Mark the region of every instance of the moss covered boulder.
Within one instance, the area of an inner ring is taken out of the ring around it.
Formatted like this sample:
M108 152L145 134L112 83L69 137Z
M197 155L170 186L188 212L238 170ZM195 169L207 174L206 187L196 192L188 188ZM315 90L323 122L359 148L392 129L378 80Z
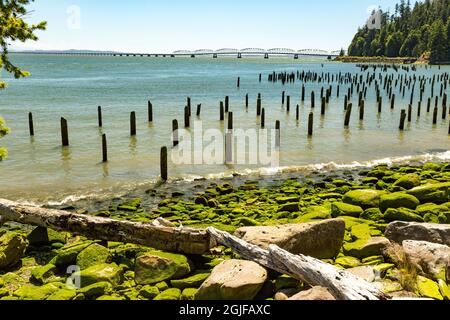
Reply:
M79 277L81 282L81 286L84 287L97 283L102 282L108 282L115 286L119 285L123 280L123 276L124 270L115 263L109 264L104 263L102 264L95 265L72 275L75 277Z
M105 282L100 282L94 283L79 290L78 293L82 293L85 297L90 298L94 298L99 297L108 293L112 290L112 286L110 282L109 282L103 281Z
M88 247L93 244L93 241L79 241L81 242L76 242L65 246L58 250L58 254L49 262L55 265L61 267L68 265L75 265L78 254Z
M415 173L410 173L412 174L407 174L398 179L394 184L394 186L398 186L407 190L420 186L421 182L420 176Z
M81 251L77 256L76 260L76 264L83 270L95 265L108 262L110 255L109 250L103 246L96 243L94 243Z
M413 210L405 208L400 208L396 209L390 208L391 209L387 209L384 215L384 220L389 221L387 222L395 221L416 222L424 222L424 219Z
M382 255L386 247L390 244L389 240L383 237L374 237L367 239L359 239L353 242L345 243L343 248L346 255L362 259L373 256Z
M48 296L46 300L53 301L64 301L73 300L77 294L75 290L70 289L66 288L63 288L56 291L49 296Z
M381 195L380 200L380 208L383 213L388 209L391 208L397 209L398 208L406 208L414 210L420 205L420 201L415 197L411 195L400 192L396 193Z
M332 215L334 218L342 216L347 216L358 217L363 213L363 209L359 206L357 206L345 203L339 202L335 202L337 203L333 203L331 207Z
M0 270L3 269L9 268L15 265L19 262L28 246L28 242L24 236L18 233L14 232L10 232L0 231Z
M379 190L363 189L361 190L356 190L350 191L344 195L343 202L349 204L353 205L358 206L364 209L378 207L381 194L383 194Z
M450 182L445 182L441 183L429 184L423 186L417 187L407 191L407 193L414 196L422 202L420 203L425 203L430 202L434 203L439 204L445 203L450 201Z
M153 299L160 294L160 290L155 286L146 285L142 287L139 292L140 296L145 297L143 298L151 300Z
M155 300L174 301L180 300L181 296L181 290L176 288L171 288L162 292L157 296L153 299Z
M360 216L361 219L369 220L373 221L377 221L382 220L384 216L380 209L378 208L368 208L370 209L366 209Z
M40 284L44 284L45 283L47 279L51 278L57 270L56 266L52 264L48 264L46 265L37 267L31 271L31 279Z
M210 272L201 272L203 273L198 273L187 278L183 279L175 280L171 280L171 283L172 287L181 289L192 288L196 288L200 287L203 282L210 276Z
M167 280L175 279L179 279L187 275L191 272L191 263L185 255L169 253L154 250L140 255L136 258L135 277L136 283L141 285L154 284Z
M44 300L52 294L56 292L63 287L63 283L51 283L43 286L36 286L29 284L23 286L14 292L14 296L18 297L21 300Z
M422 276L418 276L417 279L417 292L420 296L437 300L443 300L443 298L440 292L439 285L435 282L429 279Z

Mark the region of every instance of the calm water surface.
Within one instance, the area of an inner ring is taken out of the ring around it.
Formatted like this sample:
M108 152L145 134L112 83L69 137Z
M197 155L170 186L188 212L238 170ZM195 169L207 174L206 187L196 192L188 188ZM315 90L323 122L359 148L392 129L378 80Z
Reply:
M320 88L329 84L306 83L307 102L300 103L300 82L293 84L269 83L266 76L273 71L277 72L302 70L335 74L349 72L355 74L361 71L354 65L282 58L265 60L261 58L223 59L84 57L34 55L14 55L14 61L32 73L31 77L19 80L9 79L9 89L0 92L0 115L5 118L13 133L0 140L9 150L9 159L0 163L0 197L42 202L51 200L58 201L86 196L110 195L116 192L152 184L159 177L159 155L161 146L171 146L171 120L178 119L183 126L183 110L188 96L192 98L193 111L201 103L203 128L224 129L224 124L219 121L219 103L227 94L230 98L230 107L234 114L234 128L251 129L260 126L256 116L256 98L258 93L262 94L268 128L273 128L276 120L281 120L281 138L280 167L296 168L307 166L332 163L336 166L352 166L380 159L380 162L419 160L449 161L450 156L449 119L442 120L440 108L438 125L432 126L432 114L426 114L426 106L422 105L422 116L417 118L418 89L416 95L412 120L402 134L398 129L400 109L406 109L411 95L407 90L404 98L397 92L396 110L391 111L387 104L387 96L380 116L377 112L374 86L367 92L365 121L360 123L357 108L354 109L349 129L344 129L343 98L348 85L341 86L341 98L336 98L336 85L325 116L320 116ZM169 163L170 177L183 179L217 176L252 170L267 174L275 172L276 168L261 168L257 165L176 165ZM313 138L307 138L307 116L310 111L309 96L312 89L316 92L315 129ZM65 117L69 122L70 148L61 148L60 117ZM420 66L414 74L432 77L450 71L449 67L426 69ZM101 164L101 136L104 132L108 135L109 164ZM129 138L129 119L131 110L137 112L137 137ZM284 89L291 98L291 111L288 115L281 103L281 93ZM35 137L30 139L28 131L28 114L31 110L34 116ZM147 123L147 100L152 100L154 111L154 123ZM97 108L100 104L103 109L103 129L97 127ZM300 123L295 120L295 105L300 104ZM245 110L245 96L248 92L251 106ZM236 89L237 76L241 77L241 88ZM425 99L430 96L430 86L426 85ZM259 83L258 74L263 73L263 81ZM357 93L352 102L356 105Z

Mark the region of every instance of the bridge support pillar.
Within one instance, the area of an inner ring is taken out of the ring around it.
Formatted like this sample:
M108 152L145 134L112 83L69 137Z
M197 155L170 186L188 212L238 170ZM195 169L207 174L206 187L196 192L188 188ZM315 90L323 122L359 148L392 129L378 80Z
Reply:
M266 53L265 52L264 59L269 59L269 55L270 54Z
M238 53L237 58L240 59L242 58L242 54L240 53Z

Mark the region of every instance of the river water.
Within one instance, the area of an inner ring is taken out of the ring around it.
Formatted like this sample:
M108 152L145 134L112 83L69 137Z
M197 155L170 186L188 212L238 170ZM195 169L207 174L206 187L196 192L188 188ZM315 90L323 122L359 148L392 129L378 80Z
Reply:
M281 121L281 144L278 163L248 163L236 165L214 164L174 164L169 154L169 173L171 181L228 176L234 173L269 175L283 170L326 170L383 163L421 161L449 161L450 155L449 119L442 120L440 100L438 123L432 126L432 112L426 113L426 101L422 106L422 114L419 119L416 114L419 91L416 89L412 123L407 123L404 133L398 130L400 109L407 109L410 97L408 89L404 97L395 90L397 97L395 109L390 111L386 95L382 113L378 115L374 86L369 88L366 99L365 121L359 121L357 108L354 108L349 128L344 128L343 99L348 86L342 84L340 98L336 97L336 83L306 82L306 102L300 102L301 81L286 85L266 81L270 72L310 71L320 73L361 73L360 68L353 64L334 63L323 60L296 60L285 58L218 58L194 58L88 57L15 54L12 60L32 74L28 79L14 80L4 73L9 85L7 90L0 91L0 113L13 132L0 141L9 151L8 159L0 163L0 197L44 203L49 201L62 203L77 199L103 197L152 185L158 178L160 171L159 159L161 146L171 146L171 128L173 119L178 119L181 128L184 124L183 114L187 96L192 100L193 119L201 122L203 129L225 130L227 124L219 121L219 102L229 95L235 129L255 129L260 126L256 114L256 100L259 92L262 96L262 104L266 114L266 128L273 128L277 119ZM387 73L432 77L450 71L450 67L433 68L418 67L417 71L395 71L391 69ZM314 137L307 136L307 120L310 110L310 94L313 89L316 93L316 107L314 111ZM332 85L334 90L324 116L320 116L320 89ZM60 117L68 119L70 148L61 148ZM109 159L107 164L102 164L101 137L103 133L107 134ZM129 119L131 111L135 111L137 118L137 136L130 137ZM281 103L281 91L292 97L290 114ZM28 112L33 112L35 136L30 138L28 128ZM147 121L147 100L153 103L154 121L150 125ZM103 106L103 129L97 126L97 106ZM201 117L195 117L196 104L202 104ZM300 122L296 121L295 106L300 105ZM424 99L430 96L430 86L427 82ZM249 109L245 108L245 94L249 95ZM357 106L357 93L351 102ZM235 85L240 76L240 89ZM245 153L253 153L250 145ZM438 84L434 95L440 93ZM262 83L257 79L262 73Z

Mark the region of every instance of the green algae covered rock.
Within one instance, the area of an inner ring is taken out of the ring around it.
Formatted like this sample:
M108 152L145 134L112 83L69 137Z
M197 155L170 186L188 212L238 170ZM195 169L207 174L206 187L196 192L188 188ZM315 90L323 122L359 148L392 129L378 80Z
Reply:
M46 264L48 265L41 266L33 269L31 273L31 278L35 281L40 284L44 284L46 280L53 276L57 269L55 265L51 264Z
M18 263L27 249L28 242L24 236L18 233L14 232L10 232L0 231L0 269L4 269L12 267Z
M362 259L372 256L382 255L384 250L390 243L386 238L382 237L375 237L368 239L359 239L354 242L344 244L343 248L346 255Z
M187 288L182 291L181 298L179 299L187 301L190 300L194 300L196 294L198 290L199 289L193 288Z
M103 263L107 263L110 257L110 254L108 249L96 243L94 243L81 251L77 256L76 260L76 264L83 270L95 265Z
M154 250L140 255L136 258L135 277L136 284L146 285L147 284L155 284L165 280L178 279L188 275L191 271L191 262L183 255L163 252Z
M347 269L349 268L353 268L357 267L361 265L361 261L358 259L354 257L344 256L345 257L340 257L335 260L335 263Z
M99 282L108 282L115 286L119 285L123 280L123 274L124 270L115 263L109 264L104 263L93 266L74 274L74 278L75 277L79 276L81 281L81 287L85 287Z
M85 297L89 298L93 298L101 296L108 292L112 290L112 286L111 283L107 282L97 282L85 287L84 287L77 292L85 295Z
M23 286L14 292L14 296L18 297L21 300L44 300L52 294L61 289L62 285L61 283L51 283L43 286L36 286L29 284Z
M139 292L140 296L145 297L143 298L151 300L153 299L160 294L160 290L155 286L146 285L141 288Z
M432 203L425 203L427 204L419 205L416 209L417 213L422 216L423 216L430 213L436 215L438 215L442 213L449 212L450 210L447 206L443 205L439 205Z
M176 288L171 288L164 291L154 298L154 300L160 300L175 301L180 300L181 296L181 290Z
M423 186L417 187L407 191L407 193L414 196L418 199L423 203L431 202L436 204L440 204L445 203L450 201L450 182L444 182L442 183L428 184Z
M417 292L420 296L437 300L443 300L443 296L441 295L439 285L435 282L429 279L422 276L418 276L417 279Z
M199 273L184 279L176 280L171 280L171 283L172 287L181 289L190 288L196 288L200 287L203 282L210 276L210 272L206 272L208 273Z
M444 280L440 279L438 280L438 284L440 291L441 294L445 300L450 300L450 288Z
M412 189L416 187L420 186L421 181L420 177L416 174L414 173L410 173L412 174L407 174L398 179L394 184L394 186L398 186L403 188L407 190Z
M281 206L280 207L278 211L281 212L288 212L292 213L299 212L300 210L299 204L298 202L296 203L288 203Z
M93 241L79 241L81 242L76 242L72 244L67 245L58 250L58 254L49 262L59 267L69 265L75 265L78 254L93 243Z
M46 300L60 301L64 301L73 300L76 296L77 295L76 290L69 289L65 288L62 288L55 292L50 295Z
M120 296L114 295L104 295L96 299L98 301L121 301L126 300L125 298Z
M387 221L396 221L415 222L424 222L424 221L423 217L422 217L416 213L416 211L405 208L400 208L396 209L388 209L385 213L383 218Z
M337 218L335 217L346 216L358 217L363 213L363 209L359 206L358 206L353 205L345 203L337 202L332 204L331 209L332 213L332 217Z
M369 220L374 221L378 221L383 219L383 214L379 208L368 208L370 209L366 209L360 216L361 219Z
M407 208L412 210L416 209L419 204L420 206L420 201L415 197L405 193L400 192L396 193L388 194L380 196L380 208L382 212L386 212L387 209L392 208L396 209L399 208Z
M380 191L368 189L363 189L357 190L350 191L344 195L343 202L352 205L359 206L364 209L373 208L379 206L380 195L382 194Z

